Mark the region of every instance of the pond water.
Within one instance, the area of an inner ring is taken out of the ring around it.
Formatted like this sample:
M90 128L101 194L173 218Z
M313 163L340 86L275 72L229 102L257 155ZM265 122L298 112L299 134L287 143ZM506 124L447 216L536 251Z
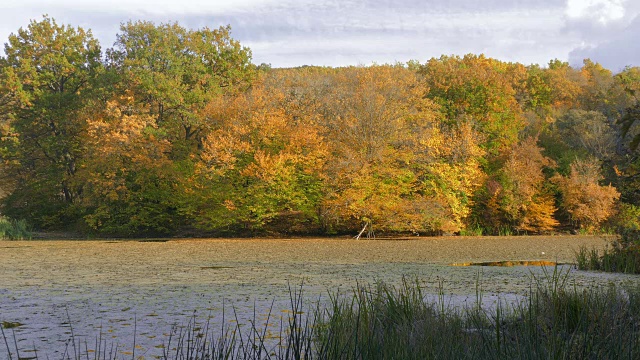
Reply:
M348 292L359 284L371 284L377 281L398 285L405 278L418 280L431 301L444 300L447 306L461 307L474 305L480 288L484 305L491 307L497 300L512 302L527 295L535 277L544 278L546 272L554 269L532 266L495 267L485 266L449 266L453 263L499 260L495 254L462 257L467 250L450 250L456 246L476 246L473 240L438 243L433 239L396 242L308 239L304 240L207 240L171 241L166 243L112 242L0 242L0 321L15 322L22 325L7 331L10 340L15 337L21 351L36 349L40 358L60 359L73 330L76 341L85 344L91 351L98 336L110 343L119 345L119 353L131 354L135 332L136 354L151 358L160 355L167 336L175 326L184 325L194 316L202 322L210 318L217 327L222 322L235 327L235 321L244 324L255 317L258 324L264 323L270 310L272 331L277 334L281 316L286 317L290 307L290 288L297 289L302 285L307 309L316 301L325 301L329 292ZM570 250L580 245L603 246L602 239L575 237L563 244L536 238L515 240L529 245L510 243L503 239L475 241L494 248L504 242L502 249L510 258L534 260L530 254L545 252L543 259L570 262ZM559 267L569 272L570 281L578 286L638 285L638 279L633 276L575 271L570 264ZM512 247L521 248L524 255L513 258ZM447 248L450 255L424 255L438 252ZM0 342L0 354L6 354L5 346Z

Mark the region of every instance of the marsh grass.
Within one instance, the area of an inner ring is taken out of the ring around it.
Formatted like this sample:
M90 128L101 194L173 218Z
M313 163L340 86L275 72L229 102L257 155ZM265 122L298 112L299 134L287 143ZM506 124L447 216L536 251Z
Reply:
M25 220L19 220L11 219L0 215L0 240L30 240L32 237L32 232L30 227Z
M460 230L460 235L463 236L481 236L484 234L485 230L479 225L474 225L467 228L464 228Z
M629 230L622 233L619 238L601 252L594 248L590 249L583 246L579 248L576 254L576 263L579 270L588 270L625 273L630 274L640 274L640 230Z
M381 283L359 285L347 294L330 293L326 301L309 302L304 299L302 288L290 289L290 310L287 317L280 320L280 333L274 337L267 336L270 312L265 323L256 321L255 313L247 328L241 329L234 309L233 316L237 324L226 328L225 313L218 331L207 321L203 324L192 318L186 326L176 328L166 341L162 359L472 359L640 359L640 288L621 289L615 287L579 289L571 284L568 268L544 268L542 276L533 277L529 295L516 303L502 301L490 308L482 307L482 288L479 276L475 305L463 308L448 306L441 286L436 300L428 300L419 281L406 279L397 287ZM76 350L67 352L64 360L103 360L135 358L135 354L121 355L100 338L96 342L96 352L88 353L86 345L70 342ZM3 331L4 342L10 358L18 349L12 349L8 334Z

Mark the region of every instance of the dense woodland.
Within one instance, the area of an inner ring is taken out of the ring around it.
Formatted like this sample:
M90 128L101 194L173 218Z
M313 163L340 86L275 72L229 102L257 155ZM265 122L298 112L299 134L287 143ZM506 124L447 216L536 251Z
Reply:
M335 68L317 67L278 69L252 63L251 51L232 38L229 27L189 30L176 23L161 24L139 21L122 24L115 44L104 51L88 29L59 24L47 16L10 35L0 62L0 137L2 215L28 221L37 229L124 236L173 235L357 234L365 225L370 232L400 234L513 234L561 231L602 232L640 225L640 202L640 67L629 67L616 74L587 59L580 69L554 59L544 66L507 63L480 55L448 56L403 64Z

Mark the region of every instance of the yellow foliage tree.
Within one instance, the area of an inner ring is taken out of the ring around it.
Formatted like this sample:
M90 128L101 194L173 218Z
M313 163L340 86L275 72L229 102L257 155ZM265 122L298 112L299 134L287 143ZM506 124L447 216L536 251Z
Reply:
M317 120L328 143L333 160L327 166L328 191L324 209L329 222L347 229L365 225L374 226L376 230L422 233L454 232L460 230L464 218L468 216L473 192L482 182L480 138L469 124L453 129L442 127L437 105L423 96L427 91L425 84L415 72L400 65L386 66L357 67L328 71L316 70L315 91L306 97L316 97L322 101L307 101L318 113Z

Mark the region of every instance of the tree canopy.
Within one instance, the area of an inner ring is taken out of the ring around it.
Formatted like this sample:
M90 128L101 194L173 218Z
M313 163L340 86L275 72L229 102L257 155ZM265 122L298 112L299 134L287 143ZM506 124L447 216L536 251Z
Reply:
M123 236L166 235L355 234L365 226L370 232L402 234L482 233L534 233L575 229L595 232L636 211L640 197L640 139L640 68L628 68L616 74L587 59L580 69L554 59L544 66L509 63L479 55L444 56L419 63L332 68L308 66L282 70L252 64L251 51L232 37L230 27L187 29L176 23L157 24L137 20L122 24L114 46L103 51L88 29L59 24L47 15L9 36L0 65L0 190L2 214L27 220L42 230L60 229Z

